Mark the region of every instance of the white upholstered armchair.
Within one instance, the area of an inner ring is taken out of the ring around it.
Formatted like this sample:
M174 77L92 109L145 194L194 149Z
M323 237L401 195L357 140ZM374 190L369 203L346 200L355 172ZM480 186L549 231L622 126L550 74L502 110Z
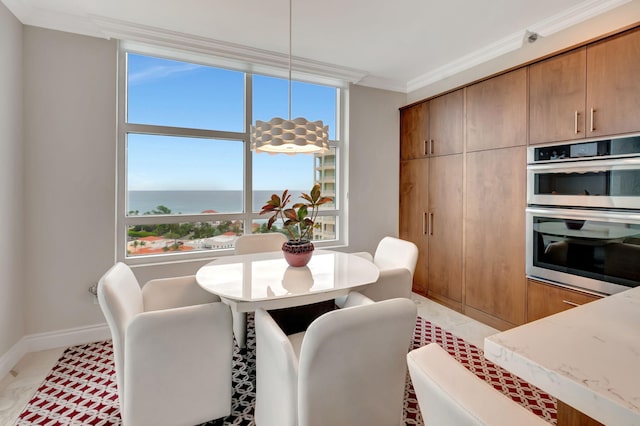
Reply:
M353 291L347 299L344 308L329 312L316 319L305 332L286 336L267 311L260 309L256 311L256 399L255 420L257 426L310 426L343 425L392 426L401 424L406 371L406 358L416 320L416 306L412 301L402 298L375 302Z
M387 236L380 241L373 256L366 252L352 253L372 261L379 268L380 274L378 281L360 290L360 292L372 300L377 301L400 297L411 298L413 276L416 266L418 255L418 249L416 245L409 241ZM339 307L343 305L345 298L336 298L336 303Z
M436 343L432 343L412 351L406 356L411 378L425 424L429 426L476 426L480 425L503 426L549 426L547 422L510 399L465 368Z
M193 276L151 280L141 289L131 269L123 263L117 263L105 273L98 283L98 298L112 335L118 395L124 426L153 425L183 425L196 424L229 415L231 410L233 340L230 308L217 297L201 289Z

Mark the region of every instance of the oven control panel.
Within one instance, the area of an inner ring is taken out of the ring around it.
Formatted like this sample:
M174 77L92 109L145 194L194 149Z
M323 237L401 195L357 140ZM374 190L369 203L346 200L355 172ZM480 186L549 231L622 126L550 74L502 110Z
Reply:
M530 164L553 161L566 161L595 158L610 158L619 157L640 156L640 136L614 139L576 143L539 147L531 147L533 155L529 160Z

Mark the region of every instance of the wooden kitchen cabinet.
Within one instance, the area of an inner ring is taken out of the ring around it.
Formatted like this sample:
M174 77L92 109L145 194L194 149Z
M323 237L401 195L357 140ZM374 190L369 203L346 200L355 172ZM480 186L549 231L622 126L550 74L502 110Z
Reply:
M527 69L521 68L466 87L466 118L467 138L466 143L467 151L475 151L525 145L527 141Z
M530 113L529 144L535 144L556 141L560 141L584 138L586 129L585 102L586 79L587 75L586 64L586 47L576 50L529 66L529 115Z
M450 306L460 310L462 281L461 274L462 172L464 91L461 89L400 110L400 136L401 157L400 168L400 215L399 237L416 243L420 251L414 276L414 291L426 296L433 287L432 294L444 297Z
M640 131L640 122L637 118L637 112L640 108L640 37L640 30L634 30L534 64L529 67L530 114L529 143L535 144L613 135Z
M504 329L525 323L525 207L526 146L467 153L466 162L465 255L465 314L499 329Z
M419 253L414 278L413 290L417 293L435 298L454 309L462 310L462 189L463 177L462 170L463 162L461 154L429 158L401 161L400 170L399 237L414 242L418 247Z
M640 131L640 121L637 114L640 109L640 30L636 30L587 46L587 105L589 117L589 125L586 133L587 137L619 134Z
M455 91L430 100L429 113L429 142L428 146L429 156L437 156L453 154L458 154L463 152L463 125L464 93L462 89Z
M400 110L400 160L408 160L426 157L428 155L429 125L429 102L423 102Z
M464 93L461 89L456 91L442 95L430 100L402 109L400 113L401 125L400 146L401 160L406 160L459 153L463 152L463 106Z
M527 98L527 69L521 68L466 87L466 165L464 197L465 204L464 221L464 313L498 329L504 329L525 323L525 232L526 182Z
M601 297L538 281L531 279L527 279L527 323L541 318L561 312L570 308L601 299Z
M429 158L401 161L400 166L399 213L399 238L414 242L418 248L418 258L413 281L413 291L423 295L427 295L428 281L428 251L427 216L429 211L428 198L429 166Z
M430 158L429 176L428 257L428 296L437 300L455 310L462 311L462 234L463 212L462 206L463 168L463 154L450 155Z

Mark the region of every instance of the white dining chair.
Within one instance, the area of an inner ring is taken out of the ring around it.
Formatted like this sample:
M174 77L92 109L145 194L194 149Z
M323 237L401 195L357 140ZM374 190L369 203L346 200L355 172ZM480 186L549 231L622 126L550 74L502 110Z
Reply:
M97 289L98 299L112 336L118 397L124 426L178 425L197 424L229 415L231 411L233 339L230 308L216 296L201 289L193 276L151 280L141 288L131 269L123 263L117 263L106 272L99 281Z
M283 234L278 232L264 233L242 235L236 239L234 247L234 253L238 255L275 251L280 251L283 244L287 241L287 237ZM240 348L246 348L247 318L247 314L243 312L232 312L233 320L233 330L236 341Z
M273 232L271 233L267 233L249 234L240 236L236 239L234 249L235 254L247 254L274 251L280 251L283 244L287 241L287 237L283 234L279 232Z
M405 297L375 303L357 292L351 292L346 301L344 307L324 314L311 323L306 331L287 336L266 310L256 309L256 396L255 421L257 426L312 426L343 425L392 426L401 424L407 367L406 358L416 320L416 305Z
M418 248L414 243L393 237L387 236L380 241L373 256L367 252L358 252L354 254L369 260L373 262L380 270L380 275L376 283L371 284L360 290L361 293L375 301L379 301L399 297L410 298L412 291L412 283L418 257ZM336 298L336 305L342 306L346 297Z
M419 404L424 423L428 426L476 426L480 425L493 426L550 426L543 419L515 402L475 375L452 357L435 342L407 353L407 361L411 379Z

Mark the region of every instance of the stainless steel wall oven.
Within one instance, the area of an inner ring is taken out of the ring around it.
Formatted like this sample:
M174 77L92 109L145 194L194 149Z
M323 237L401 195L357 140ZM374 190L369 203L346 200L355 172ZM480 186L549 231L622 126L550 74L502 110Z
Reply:
M539 147L530 147L528 152L526 229L527 235L527 275L605 295L615 293L640 285L640 136Z

